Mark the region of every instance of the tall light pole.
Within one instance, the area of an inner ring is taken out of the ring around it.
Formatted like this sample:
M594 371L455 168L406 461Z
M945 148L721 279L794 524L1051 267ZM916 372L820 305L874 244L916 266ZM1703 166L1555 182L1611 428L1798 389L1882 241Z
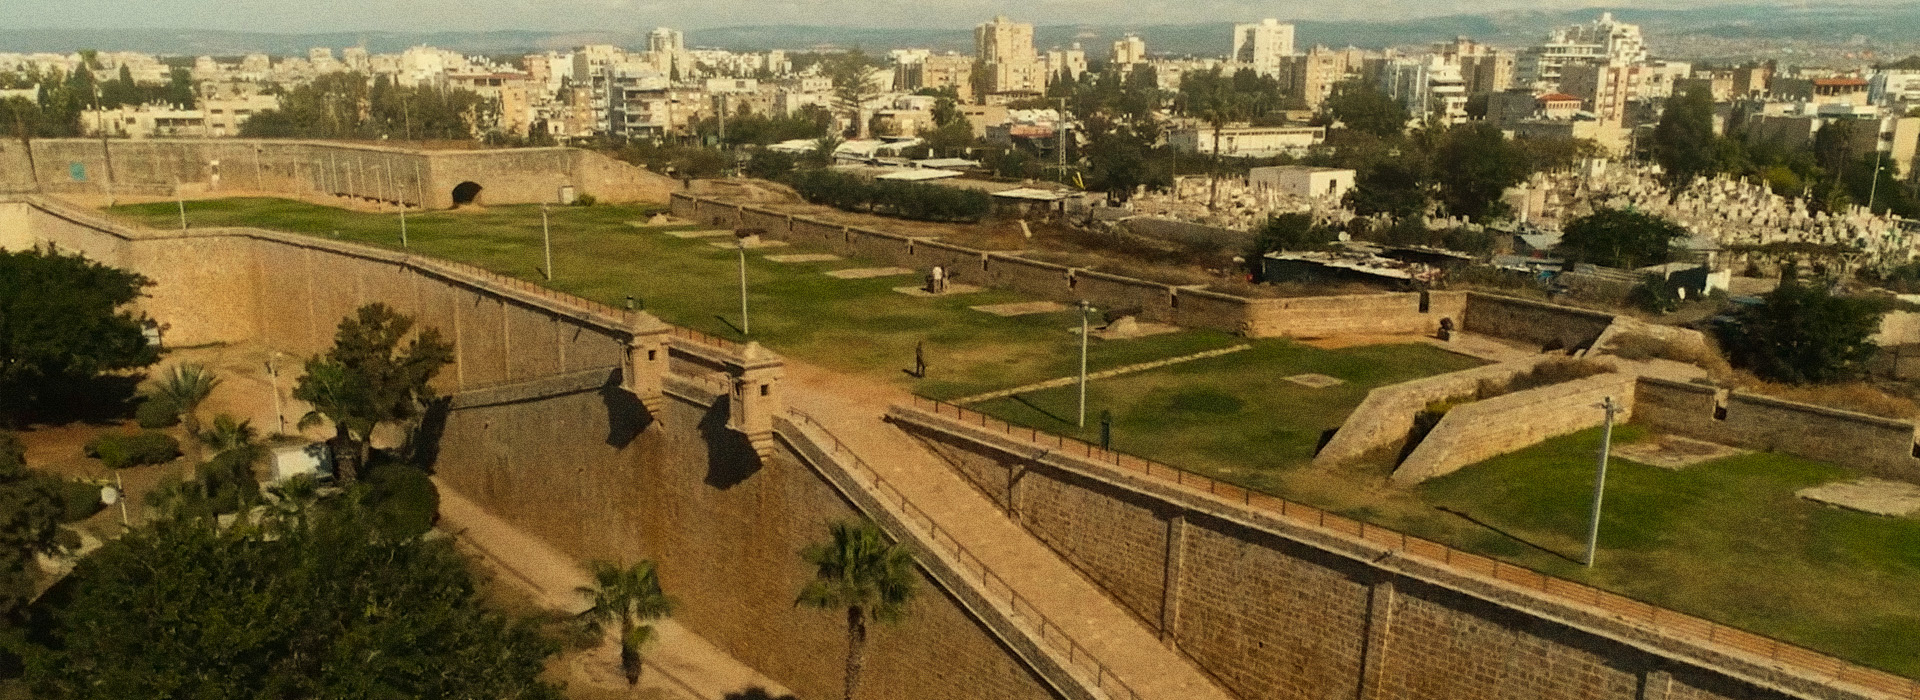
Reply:
M541 207L543 234L543 244L545 264L544 271L546 280L551 281L553 277L553 264L552 260L550 230L548 222L548 208L546 203L542 203Z
M1611 435L1615 414L1622 409L1610 396L1605 398L1601 406L1605 412L1603 439L1599 450L1585 560L1585 565L1589 568L1593 566L1595 560L1609 454Z
M750 334L749 327L746 259L745 254L747 247L747 234L736 234L739 259L739 269L741 312L741 331L743 336Z
M174 181L174 186L177 202L179 209L180 225L181 231L186 231L188 227L186 212L184 205L184 197L181 188L181 184L177 176Z
M1077 426L1084 429L1086 413L1087 370L1087 363L1089 328L1088 314L1094 309L1086 300L1081 300L1079 304L1081 325L1080 338L1080 356L1079 369Z
M270 384L276 418L276 433L285 433L286 423L282 407L281 398L278 391L278 370L276 362L280 355L276 350L269 357L266 363L266 369L270 379Z

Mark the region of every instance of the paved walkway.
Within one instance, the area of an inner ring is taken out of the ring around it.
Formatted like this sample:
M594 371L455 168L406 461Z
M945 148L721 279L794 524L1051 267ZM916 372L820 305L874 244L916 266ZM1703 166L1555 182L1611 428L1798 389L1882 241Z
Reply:
M485 511L436 479L440 494L440 528L454 534L462 544L480 552L501 577L528 593L542 607L571 614L581 612L586 606L575 588L589 584L589 576L578 563L535 537L525 533ZM648 692L686 700L723 700L758 688L774 699L791 695L783 686L763 676L671 619L655 622L655 640L646 647L639 697L649 697ZM576 668L569 680L574 683L589 682L598 689L628 690L617 669L617 654L609 652L590 656L579 667L598 660L605 669Z
M1089 651L1144 700L1228 700L1232 698L1186 658L1162 644L1156 634L1000 510L998 506L910 436L882 419L891 404L906 402L910 396L892 387L791 362L786 365L789 403L823 425L1000 576L1025 599Z

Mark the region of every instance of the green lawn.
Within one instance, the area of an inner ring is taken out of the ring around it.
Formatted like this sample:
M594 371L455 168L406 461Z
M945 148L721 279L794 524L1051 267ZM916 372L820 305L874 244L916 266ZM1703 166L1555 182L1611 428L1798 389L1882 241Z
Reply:
M1282 339L1255 340L1251 350L1089 383L1087 427L1075 428L1079 388L1070 386L985 402L971 407L1007 421L1098 443L1102 411L1112 411L1113 449L1205 473L1212 477L1275 494L1304 498L1308 491L1290 477L1311 459L1325 431L1338 427L1373 387L1477 366L1483 363L1424 344L1384 345L1325 350ZM1343 384L1317 390L1284 380L1288 376L1315 372L1344 380Z
M1010 292L994 290L929 299L909 297L892 288L919 284L917 275L842 281L822 274L831 269L880 266L863 260L792 264L768 262L765 255L816 251L776 248L748 252L748 271L752 338L782 353L842 371L883 379L934 397L949 398L1064 376L1078 369L1077 315L1072 311L1004 318L973 310L969 306L1032 300ZM548 286L619 307L630 294L663 320L721 337L739 340L738 252L712 247L706 239L680 239L625 223L648 218L659 207L597 206L550 209L556 278ZM541 281L542 237L538 206L493 206L480 211L437 212L408 215L408 243L414 251L471 264L524 279ZM397 215L364 213L277 199L229 199L187 202L188 220L196 227L243 225L338 238L394 248L400 247ZM1093 343L1088 364L1095 370L1229 346L1237 340L1224 332L1188 331L1131 340ZM178 205L167 202L111 208L114 215L162 228L177 227ZM911 378L915 344L925 342L930 376L924 381Z
M1584 555L1599 430L1595 428L1488 461L1422 485L1419 495L1436 509L1392 524L1543 571L1906 675L1920 674L1920 520L1870 515L1818 504L1793 496L1800 488L1859 476L1843 468L1778 454L1752 453L1704 463L1675 471L1615 458L1610 463L1596 567L1589 569L1577 563ZM1616 445L1644 438L1643 429L1629 425L1615 429Z

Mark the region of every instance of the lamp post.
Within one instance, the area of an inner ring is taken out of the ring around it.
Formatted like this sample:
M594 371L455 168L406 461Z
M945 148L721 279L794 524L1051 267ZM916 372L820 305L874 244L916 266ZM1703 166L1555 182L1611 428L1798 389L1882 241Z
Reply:
M551 250L550 230L548 220L548 207L546 203L542 203L541 208L543 235L544 273L546 281L551 281L553 277L553 266Z
M266 363L266 370L270 379L270 387L276 418L276 433L285 433L286 423L278 389L278 371L276 361L281 354L275 350L269 357Z
M1600 405L1605 412L1603 439L1599 450L1585 560L1585 565L1589 568L1593 566L1595 559L1609 453L1611 436L1615 414L1622 409L1609 395Z
M1086 301L1082 299L1079 303L1081 325L1078 397L1077 427L1084 428L1086 412L1087 368L1087 359L1089 328L1088 315L1094 308Z
M739 268L741 315L741 331L743 336L749 335L750 331L748 310L747 271L745 254L748 243L748 235L744 232L736 232Z

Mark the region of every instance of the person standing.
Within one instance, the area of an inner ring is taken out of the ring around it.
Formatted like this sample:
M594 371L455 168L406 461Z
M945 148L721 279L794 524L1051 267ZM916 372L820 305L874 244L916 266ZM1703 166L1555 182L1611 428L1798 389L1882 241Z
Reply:
M915 366L914 375L918 378L924 379L927 375L927 367L924 354L924 341L917 341L915 352Z
M932 293L938 294L946 292L946 279L944 267L936 264L932 269L932 273L933 286Z

